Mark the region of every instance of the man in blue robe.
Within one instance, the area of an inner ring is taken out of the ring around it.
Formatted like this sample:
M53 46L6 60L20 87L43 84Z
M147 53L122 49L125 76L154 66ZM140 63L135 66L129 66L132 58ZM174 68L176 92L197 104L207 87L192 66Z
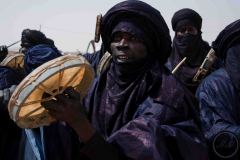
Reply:
M68 126L62 123L54 123L49 126L32 129L24 129L22 134L20 146L19 150L18 159L23 160L71 160L75 158L74 153L75 147L76 147L75 143L78 138L72 131ZM24 60L24 71L26 76L39 66L57 57L61 56L61 54L55 46L53 41L45 36L42 32L35 30L26 29L22 31L21 45L24 49L23 50L25 55Z
M205 79L200 85L197 91L196 95L199 101L200 105L200 109L201 123L204 133L204 134L208 141L211 151L212 159L224 159L239 160L240 158L239 154L240 130L240 62L240 19L228 25L223 31L222 30L215 40L212 45L218 57L222 59L224 63L224 66L214 72L207 77Z
M196 118L197 112L193 97L189 93L172 75L164 66L171 49L171 41L168 28L160 12L144 2L138 1L124 1L112 7L104 16L101 26L101 35L105 49L112 54L112 61L108 68L95 79L88 94L81 103L78 93L70 88L66 90L64 94L58 95L55 100L42 103L49 111L52 116L59 120L67 122L77 133L82 144L80 151L82 159L113 159L149 159L161 160L174 159L178 160L183 159L196 160L207 159L207 152L203 137L198 127Z

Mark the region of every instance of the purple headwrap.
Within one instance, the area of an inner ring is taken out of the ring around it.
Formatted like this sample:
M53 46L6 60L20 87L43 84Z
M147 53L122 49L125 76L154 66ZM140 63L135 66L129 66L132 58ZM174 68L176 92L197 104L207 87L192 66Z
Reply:
M0 66L0 90L4 90L3 89L11 87L13 85L18 85L20 83L21 79L21 78L17 72L11 68L3 66Z
M240 19L233 22L224 28L219 34L214 42L212 42L212 46L217 54L217 56L221 58L223 61L226 57L226 54L228 49L235 44L239 42L240 42Z
M147 4L143 2L139 1L125 1L118 4L113 7L104 15L103 20L101 26L101 35L104 46L107 51L111 53L110 46L111 41L111 37L113 30L120 21L127 21L130 19L132 23L134 23L136 27L143 31L147 38L147 39L151 40L151 45L154 47L147 46L147 48L151 48L154 56L158 58L160 62L165 63L167 59L170 54L171 48L171 39L167 25L165 21L158 10Z
M176 12L175 13L173 16L171 21L173 30L176 31L178 30L178 28L186 24L190 24L194 26L199 30L197 31L201 31L202 23L202 19L200 15L195 11L191 9L187 8L183 8L185 9L182 9Z

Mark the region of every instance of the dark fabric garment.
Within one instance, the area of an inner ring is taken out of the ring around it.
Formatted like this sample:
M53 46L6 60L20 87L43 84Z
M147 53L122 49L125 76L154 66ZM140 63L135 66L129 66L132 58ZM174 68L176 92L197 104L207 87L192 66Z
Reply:
M172 25L172 29L175 31L177 31L180 26L184 24L186 23L182 23L182 21L189 20L190 20L193 25L194 26L199 30L197 31L201 31L202 23L202 19L200 15L195 11L191 9L187 8L183 8L185 9L182 9L174 13L174 14L171 21ZM180 24L181 22L181 25Z
M237 44L228 49L225 62L225 67L229 76L230 76L230 78L237 90L240 95L240 52L239 54L240 50L240 43L238 44Z
M210 148L212 152L213 159L220 159L213 150L213 145L214 138L218 135L223 132L228 132L232 133L237 136L239 143L240 141L240 106L239 108L240 102L240 96L233 82L230 78L228 72L223 68L222 68L214 72L204 79L202 83L200 84L198 89L196 93L196 97L198 98L200 106L200 113L201 123L205 137L207 138ZM236 148L236 140L229 135L220 138L222 143L216 144L214 146L220 150L225 151L229 151L233 152ZM236 160L240 159L240 155L235 155L237 156L231 158Z
M178 52L174 54L177 54L182 60L182 58L187 57L186 63L192 67L201 65L202 62L206 55L206 53L210 48L207 42L203 41L202 38L201 34L194 35L190 34L186 34L182 36L175 36L173 42L173 50ZM203 52L205 53L202 53Z
M0 100L0 159L3 160L17 159L18 157L19 146L21 135L21 129L17 127L15 123L10 119L9 114L7 108L7 103L2 103ZM1 66L0 67L0 90L3 90L8 88L19 83L20 82L20 78L16 72L12 69L7 67Z
M77 156L80 149L80 143L78 137L74 131L67 125L63 125L63 124L59 122L48 126L44 127L44 134L43 132L44 142L42 142L46 145L44 146L45 156L45 160L77 160L78 158Z
M224 28L219 34L214 42L212 42L212 46L215 51L217 54L217 56L224 60L226 58L226 54L228 49L229 48L235 44L240 42L240 19L233 22Z
M45 127L35 129L34 134L34 138L39 142L37 143L41 143L37 149L38 151L42 149L41 154L43 154L44 155L40 155L42 160L77 160L79 155L80 145L78 137L74 131L69 127L66 125L62 123L57 122ZM21 146L24 146L19 154L19 160L23 160L26 159L26 160L37 159L37 157L33 150L37 150L31 144L32 139L31 139L27 136L26 131L24 131L22 137ZM40 138L38 140L37 133ZM42 130L42 132L39 131ZM44 144L43 146L41 145ZM44 148L39 148L42 147Z
M46 44L52 46L54 46L54 41L48 38L40 31L36 30L24 29L22 32L21 42L21 46L25 48L30 48L36 45L42 44Z
M27 52L24 57L24 69L26 73L27 74L28 74L38 67L44 63L53 59L61 56L61 53L56 49L58 48L54 47L44 44L41 44L34 46L30 48Z
M95 153L99 146L101 151L111 146L115 148L114 153L117 148L118 158L125 157L133 159L179 159L207 159L207 152L202 135L196 124L195 118L197 113L195 104L190 93L182 87L170 73L165 69L161 69L157 62L140 75L139 74L133 82L124 87L124 91L115 83L108 71L105 72L96 79L88 95L84 100L83 105L87 107L86 110L92 125L107 142L100 147L96 142L87 151L83 146L82 153L92 157L89 153Z
M195 46L191 46L190 48L185 47L184 43L183 45L180 38L179 40L175 35L173 42L173 49L171 54L166 65L171 72L181 60L182 60L186 55L187 59L174 74L177 78L179 80L180 80L194 95L199 84L199 82L193 82L192 80L198 69L204 60L207 54L210 49L210 47L207 42L203 41L201 35L195 36L195 40L192 40L192 38L190 38L194 43ZM182 52L188 50L189 52L190 53L185 53L184 57Z
M240 127L239 129L240 121L240 116L239 118L240 110L240 74L240 53L239 55L240 47L240 43L236 44L227 50L226 54L225 67L218 70L212 74L200 85L196 95L198 97L200 104L202 124L206 138L207 138L211 146L216 146L220 152L224 155L228 153L234 153L234 150L238 149L237 147L240 143ZM231 134L227 133L227 135L222 136L222 139L218 138L218 143L212 145L214 138L223 132L229 132L236 136L237 140L233 138ZM236 155L234 159L239 159L240 155ZM215 152L213 152L213 155L216 155Z
M104 16L103 19L101 26L101 32L102 40L106 50L110 53L111 53L110 46L112 30L116 26L120 19L121 20L132 18L134 18L138 25L139 24L144 24L140 26L144 31L146 35L148 35L149 39L150 39L154 40L152 46L154 47L148 47L150 51L149 52L154 54L154 55L160 62L165 63L170 53L171 49L171 38L169 34L169 30L166 23L158 10L155 9L149 5L143 2L139 1L126 1L119 3L111 8Z
M16 85L21 81L21 77L19 76L18 75L16 71L9 67L4 66L0 66L0 90L2 90L6 88L10 88L12 85Z

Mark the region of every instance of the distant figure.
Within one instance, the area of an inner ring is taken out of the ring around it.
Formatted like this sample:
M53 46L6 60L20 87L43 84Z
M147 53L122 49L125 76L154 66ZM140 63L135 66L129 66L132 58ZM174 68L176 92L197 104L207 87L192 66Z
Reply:
M74 151L76 146L73 144L77 143L77 137L68 126L62 123L54 123L49 126L47 126L31 129L24 129L19 150L19 154L18 158L21 160L71 160L75 158ZM54 41L46 37L42 32L35 30L26 29L22 31L21 45L24 49L24 66L25 76L26 76L38 67L43 64L51 60L61 56L61 54L54 44Z
M188 90L183 87L175 78L164 65L171 51L171 39L169 34L169 30L160 12L151 6L143 2L134 0L121 2L112 7L104 16L101 26L101 34L105 51L108 51L112 56L112 60L107 68L97 76L88 94L81 103L79 94L69 87L63 94L54 97L57 99L41 103L48 109L50 114L58 120L67 122L79 136L82 146L79 150L83 159L102 160L132 159L137 160L178 160L182 159L197 160L207 159L208 154L204 139L197 124L197 112L194 99Z
M19 84L21 80L21 77L19 77L17 72L11 68L3 66L0 66L0 159L3 160L17 160L19 152L21 136L22 134L22 130L10 119L7 106L11 95L15 89L17 84Z
M1 46L0 47L0 63L5 59L8 53L8 51L7 46L3 45Z
M37 45L42 44L40 45L45 45L52 48L56 49L54 42L54 41L46 37L45 34L40 31L37 30L25 29L22 31L21 40L21 45L22 49L21 49L23 53L26 53L28 50L29 49Z
M224 66L212 73L207 77L203 81L199 86L196 95L199 101L200 105L200 113L201 123L204 133L204 134L207 139L211 150L213 160L217 159L240 160L240 92L240 20L237 20L226 27L217 37L212 46L215 51L219 57L223 60Z
M172 52L170 56L166 65L172 71L183 58L186 57L185 61L178 69L174 74L190 91L194 94L199 84L198 82L193 82L192 80L198 69L204 60L210 48L209 44L202 39L202 34L201 30L202 24L202 19L200 15L195 11L191 9L186 8L176 11L172 18L172 27L175 32L175 35L173 41L173 47Z

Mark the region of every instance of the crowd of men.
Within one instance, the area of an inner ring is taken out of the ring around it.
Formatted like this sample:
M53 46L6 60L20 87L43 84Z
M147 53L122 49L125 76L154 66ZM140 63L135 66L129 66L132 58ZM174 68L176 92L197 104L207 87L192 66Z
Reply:
M56 95L54 99L41 103L57 121L50 125L32 129L21 129L10 119L7 108L9 98L21 80L42 64L58 57L63 56L52 41L39 31L28 29L23 30L21 37L21 51L24 55L24 73L20 73L12 68L0 65L0 160L7 160L86 160L108 159L113 160L125 159L146 160L214 160L223 159L240 160L239 142L240 138L240 20L231 23L222 30L211 45L202 39L202 18L196 11L186 8L176 11L172 18L172 29L176 32L172 42L167 24L159 11L146 3L135 0L121 2L111 7L103 17L100 28L100 33L102 40L102 48L94 54L83 55L91 63L96 72L102 57L108 52L110 58L105 67L96 75L87 95L83 97L72 88L67 88L62 94ZM216 57L214 64L208 66L206 75L198 81L193 81L194 77L211 49L215 50ZM6 46L0 46L0 60L2 61L7 55L8 50Z

